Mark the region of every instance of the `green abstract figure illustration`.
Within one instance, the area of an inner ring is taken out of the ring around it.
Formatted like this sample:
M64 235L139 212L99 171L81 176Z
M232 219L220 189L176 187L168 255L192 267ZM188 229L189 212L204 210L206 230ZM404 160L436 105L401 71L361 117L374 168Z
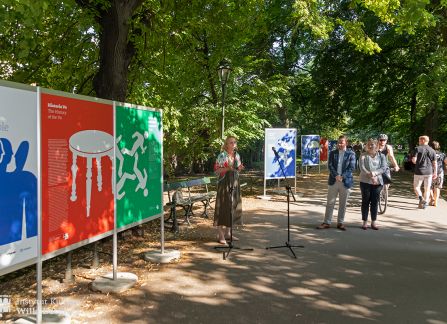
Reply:
M118 228L159 215L162 211L162 126L161 113L157 111L116 106L116 188L115 192L117 203L117 224Z

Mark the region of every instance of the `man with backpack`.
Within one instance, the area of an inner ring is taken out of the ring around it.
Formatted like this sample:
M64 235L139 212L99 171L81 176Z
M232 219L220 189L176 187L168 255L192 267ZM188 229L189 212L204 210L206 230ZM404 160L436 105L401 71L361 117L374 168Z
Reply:
M429 137L424 135L419 137L419 146L416 147L413 153L412 161L415 165L414 172L414 183L413 181L414 190L419 200L418 209L425 209L428 204L428 201L430 197L430 191L431 185L433 180L437 179L437 167L436 152L428 145L429 141ZM424 196L421 191L421 186L424 182Z

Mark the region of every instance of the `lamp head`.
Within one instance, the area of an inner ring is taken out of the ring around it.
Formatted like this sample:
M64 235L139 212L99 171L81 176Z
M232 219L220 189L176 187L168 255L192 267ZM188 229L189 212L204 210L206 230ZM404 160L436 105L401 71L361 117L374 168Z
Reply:
M219 79L222 84L226 84L226 83L228 80L231 69L229 61L226 59L222 59L220 63L218 69L217 67Z

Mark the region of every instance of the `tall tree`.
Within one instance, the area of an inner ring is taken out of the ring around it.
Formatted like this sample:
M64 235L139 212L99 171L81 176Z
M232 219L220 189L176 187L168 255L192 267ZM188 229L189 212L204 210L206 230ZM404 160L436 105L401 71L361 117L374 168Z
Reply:
M112 0L108 1L92 0L75 0L79 5L89 11L91 16L94 17L99 26L98 30L99 38L99 68L94 78L93 83L95 90L97 96L108 99L125 101L128 93L128 76L130 64L135 54L135 43L130 31L136 32L131 28L133 19L137 19L137 12L144 0Z

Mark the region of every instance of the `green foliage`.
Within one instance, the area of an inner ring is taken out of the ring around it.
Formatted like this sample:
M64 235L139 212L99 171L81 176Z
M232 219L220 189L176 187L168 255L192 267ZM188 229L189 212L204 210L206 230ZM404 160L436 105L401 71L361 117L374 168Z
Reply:
M95 62L97 58L95 39L95 35L89 23L90 17L86 16L78 9L73 1L65 1L61 3L50 1L36 1L26 0L12 1L2 1L0 13L2 24L0 35L0 77L10 80L23 83L33 83L47 87L71 92L80 89L89 95L91 89L87 85L95 70Z
M262 152L264 127L296 127L300 135L314 133L331 138L347 132L353 139L363 140L380 132L390 133L394 141L412 142L416 135L423 132L441 140L447 135L446 25L446 1L410 0L246 0L188 0L166 1L144 0L130 20L129 45L135 49L129 67L126 101L163 109L165 169L167 173L209 171L222 143L220 137L222 90L216 70L222 57L230 59L232 67L225 97L225 133L237 136L244 161L256 161ZM76 0L60 1L4 0L0 6L0 78L24 83L35 83L49 88L95 96L92 80L99 70L99 21L104 10L112 6L109 0Z
M345 36L348 42L354 45L356 50L368 54L372 54L377 53L381 51L381 49L378 44L371 39L365 32L363 28L364 28L364 24L362 22L354 21L347 21L337 20L339 24L345 31Z

